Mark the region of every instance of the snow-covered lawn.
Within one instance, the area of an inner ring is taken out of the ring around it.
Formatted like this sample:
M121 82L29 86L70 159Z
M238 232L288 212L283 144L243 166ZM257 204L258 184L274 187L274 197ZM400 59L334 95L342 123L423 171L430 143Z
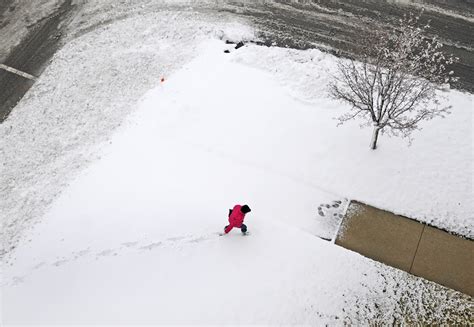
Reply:
M308 137L304 150L305 159L298 168L306 180L334 193L422 221L458 234L474 238L473 171L474 95L451 90L441 95L452 107L452 114L443 119L436 119L421 124L422 130L413 134L414 140L410 147L405 139L382 136L376 151L369 150L371 128L359 129L360 120L336 128L337 121L332 119L349 109L327 98L326 90L330 75L334 73L335 58L315 50L301 51L289 49L253 47L235 58L240 62L269 71L295 98L307 102L316 122L312 122L313 132Z
M78 173L32 229L24 232L23 240L3 269L2 303L4 323L46 324L189 323L343 324L363 324L369 321L390 322L394 319L443 322L469 319L470 298L375 262L315 237L329 232L317 214L318 204L353 198L426 221L465 235L473 235L472 209L472 96L451 91L453 114L446 119L429 122L410 148L401 140L382 137L378 151L368 150L370 130L360 130L356 123L337 128L333 118L347 109L326 97L325 87L336 58L315 50L305 51L247 46L237 50L215 38L226 34L204 24L198 36L191 37L196 54L182 43L183 50L176 55L177 61L162 57L172 75L151 65L155 77L143 84L155 86L134 106L135 110L101 149L100 157ZM126 45L152 65L155 53L171 55L167 49L180 49L176 31L166 29L166 38L156 37L153 22L157 17L149 16L149 27L137 41L127 40ZM61 53L26 100L30 107L45 103L36 98L49 96L43 91L77 55L101 54L101 47L91 49L80 40ZM114 99L114 82L106 67L87 66L75 68L69 79L89 77L89 69L96 67L107 79L99 79L106 91L98 102L107 109L100 115L92 111L91 125L82 111L78 116L86 125L80 133L88 130L104 138L93 126L114 113L107 100L120 107L128 104ZM253 209L246 220L251 235L242 236L235 229L230 235L217 236L226 223L227 209L237 203L247 203ZM110 36L120 39L136 21L126 19L81 40L93 42L98 36L106 49ZM61 172L74 167L73 153L60 156L46 171L58 164ZM28 106L22 108L1 126L3 135L16 124ZM67 99L56 93L63 103L84 102L88 95L79 90ZM110 60L120 66L122 60L133 63L129 53L111 51ZM48 126L66 137L74 131L61 126L61 111L56 112L58 126ZM14 215L23 204L4 206L4 212ZM14 147L4 149L11 165ZM105 126L118 126L118 117ZM83 157L88 150L73 148ZM148 46L139 47L138 42L146 39ZM166 16L170 22L183 16ZM137 81L146 73L138 69ZM187 33L194 28L188 21ZM85 138L77 134L78 142Z

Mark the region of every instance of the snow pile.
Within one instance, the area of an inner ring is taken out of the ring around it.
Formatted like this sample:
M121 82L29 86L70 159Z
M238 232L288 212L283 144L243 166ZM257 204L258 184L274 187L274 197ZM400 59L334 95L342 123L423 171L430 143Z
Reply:
M226 15L210 16L193 12L163 11L117 21L91 31L69 42L54 57L50 65L0 128L0 156L2 170L0 185L0 212L3 222L2 238L3 254L14 248L23 230L38 221L56 196L69 182L78 170L98 158L95 145L103 143L131 110L134 103L163 77L167 78L173 71L195 56L196 47L202 40L219 35L225 36L228 32L235 35L240 24ZM249 37L250 30L242 25L242 36Z
M114 23L125 18L138 17L155 12L155 13L168 11L191 12L199 12L206 15L211 14L220 20L220 25L232 36L249 40L253 38L253 31L250 27L246 27L236 23L236 22L245 20L234 15L231 17L223 13L215 12L221 9L226 8L225 1L219 0L150 0L130 1L103 0L73 0L73 4L77 6L78 12L72 21L67 27L68 31L67 39L71 40L100 26ZM172 24L174 22L167 22Z
M156 324L160 323L213 324L291 324L330 325L407 322L461 323L472 319L468 297L375 262L315 237L321 227L316 220L319 203L343 204L340 197L319 187L307 175L313 164L309 144L333 140L326 136L332 111L315 108L289 96L272 75L235 62L235 52L226 55L223 51L232 47L214 39L198 48L198 57L151 90L140 102L138 108L119 129L103 152L102 158L83 170L54 203L35 230L26 233L30 242L23 243L15 252L16 261L5 268L5 283L3 290L4 323L69 324ZM217 235L226 223L227 209L237 202L249 204L253 209L246 220L251 235L242 237L237 230L223 237ZM256 51L253 46L244 51Z

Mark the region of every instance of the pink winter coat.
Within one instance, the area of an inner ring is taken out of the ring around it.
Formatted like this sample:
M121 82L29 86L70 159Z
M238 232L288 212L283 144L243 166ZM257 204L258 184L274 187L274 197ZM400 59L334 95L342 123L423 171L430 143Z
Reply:
M235 205L233 209L232 208L232 212L229 217L229 222L231 226L236 227L240 227L242 224L244 220L245 216L245 214L241 212L241 205Z

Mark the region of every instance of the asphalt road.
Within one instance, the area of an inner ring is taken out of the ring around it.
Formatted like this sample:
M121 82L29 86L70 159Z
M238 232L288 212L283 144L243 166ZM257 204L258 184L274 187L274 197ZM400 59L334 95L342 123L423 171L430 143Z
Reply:
M393 24L409 11L418 11L417 7L404 5L407 1L385 0L279 0L269 1L265 0L243 1L223 0L212 6L211 10L227 12L250 19L258 30L261 38L265 40L266 44L302 49L322 47L338 55L348 56L359 51L359 40L373 24ZM426 10L422 17L423 21L431 20L432 34L440 37L445 46L445 51L456 55L461 60L453 69L460 78L457 88L474 92L474 0L414 0L410 2L423 3L435 10ZM28 38L11 51L4 64L34 75L39 76L61 44L63 30L68 21L77 11L71 0L67 0L61 6L44 19L29 28ZM4 121L16 104L33 84L34 82L0 69L0 122ZM3 0L0 4L0 15L8 24L8 13L14 0ZM2 25L0 20L0 39L2 34Z

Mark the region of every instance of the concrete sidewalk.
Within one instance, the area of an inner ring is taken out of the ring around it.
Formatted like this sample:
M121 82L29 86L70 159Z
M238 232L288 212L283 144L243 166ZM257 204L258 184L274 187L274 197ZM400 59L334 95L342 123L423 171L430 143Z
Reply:
M349 206L336 239L336 244L360 253L365 256L454 289L474 297L474 242L404 217L353 201Z

